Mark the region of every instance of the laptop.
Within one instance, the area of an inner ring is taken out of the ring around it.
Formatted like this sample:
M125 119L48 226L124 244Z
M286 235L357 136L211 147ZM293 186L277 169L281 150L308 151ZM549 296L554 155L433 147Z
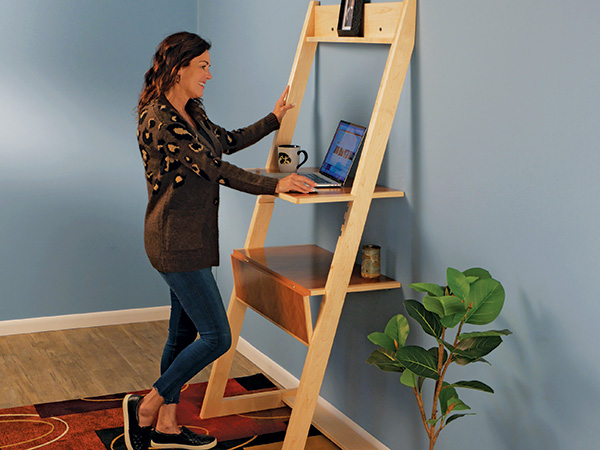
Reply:
M341 120L339 123L326 155L319 169L319 173L299 173L302 175L313 180L317 183L316 188L327 188L342 187L348 178L355 159L360 149L365 137L366 131L365 127Z

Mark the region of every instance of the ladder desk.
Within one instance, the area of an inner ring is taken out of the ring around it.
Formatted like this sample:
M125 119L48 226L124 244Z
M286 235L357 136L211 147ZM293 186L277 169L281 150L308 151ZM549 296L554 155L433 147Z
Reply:
M337 35L339 5L321 5L316 1L310 1L289 80L290 89L288 101L297 105L287 114L273 140L265 171L277 171L277 146L291 143L317 47L320 42L348 44L389 44L389 52L352 188L320 190L318 194L297 194L261 195L257 199L244 248L233 252L232 259L234 289L227 311L232 331L232 349L214 363L200 416L205 418L275 408L288 403L292 410L282 450L299 450L304 449L342 309L347 293L400 287L400 283L384 276L374 280L360 278L360 268L355 261L372 199L403 197L404 192L375 185L377 180L414 45L416 8L416 0L406 0L402 2L364 4L363 37L341 37ZM224 398L225 387L246 311L248 307L274 323L309 347L298 388ZM267 232L274 208L276 198L298 204L333 202L345 202L348 206L334 253L313 245L264 248ZM342 448L369 448L355 441L355 437L325 434ZM323 296L314 329L310 310L309 296Z

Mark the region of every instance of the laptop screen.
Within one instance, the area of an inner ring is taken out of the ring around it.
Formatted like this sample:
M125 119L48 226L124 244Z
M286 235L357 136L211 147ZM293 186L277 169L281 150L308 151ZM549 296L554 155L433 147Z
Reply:
M326 156L320 169L321 173L337 180L343 183L345 180L352 166L356 154L359 149L365 134L367 128L344 121L340 122Z

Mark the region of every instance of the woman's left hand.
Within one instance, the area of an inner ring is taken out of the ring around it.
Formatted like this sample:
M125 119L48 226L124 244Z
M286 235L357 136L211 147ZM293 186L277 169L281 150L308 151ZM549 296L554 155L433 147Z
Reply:
M273 113L277 118L281 125L283 118L287 112L289 110L295 107L295 104L287 104L287 97L290 89L289 85L288 85L281 96L276 103Z

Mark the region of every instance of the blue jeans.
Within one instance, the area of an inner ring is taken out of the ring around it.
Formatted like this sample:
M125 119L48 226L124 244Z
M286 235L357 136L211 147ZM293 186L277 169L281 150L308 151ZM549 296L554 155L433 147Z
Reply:
M161 360L161 376L153 386L164 399L166 404L178 403L181 387L209 364L225 353L231 347L231 333L228 320L220 294L210 267L199 271L188 272L160 273L170 287L171 301L171 311L168 337Z

